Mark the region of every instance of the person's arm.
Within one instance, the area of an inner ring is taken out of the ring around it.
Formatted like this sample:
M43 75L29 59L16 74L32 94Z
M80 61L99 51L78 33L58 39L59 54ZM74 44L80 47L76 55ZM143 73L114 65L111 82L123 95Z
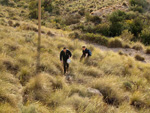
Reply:
M85 58L89 57L88 56L88 53L86 53Z
M82 50L82 57L81 55L80 60L81 62L84 56L84 52Z
M62 63L62 59L63 55L61 50L60 55L60 60Z
M88 52L90 51L86 50L85 53L85 58L89 57L88 56Z
M72 56L72 53L68 50L69 54L69 58L73 57Z

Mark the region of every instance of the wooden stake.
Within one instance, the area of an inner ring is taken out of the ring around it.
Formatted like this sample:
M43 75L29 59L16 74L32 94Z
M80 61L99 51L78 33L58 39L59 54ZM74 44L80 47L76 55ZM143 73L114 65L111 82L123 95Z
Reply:
M41 41L41 0L39 0L38 5L38 39L37 52L37 60L36 69L36 73L40 72L39 71L40 63L40 55Z

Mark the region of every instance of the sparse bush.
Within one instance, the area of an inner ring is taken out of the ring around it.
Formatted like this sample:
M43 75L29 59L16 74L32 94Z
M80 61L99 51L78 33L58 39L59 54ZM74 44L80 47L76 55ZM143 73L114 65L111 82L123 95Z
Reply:
M7 103L1 103L0 106L0 112L3 113L12 113L10 112L14 113L17 113L18 111L16 108Z
M71 85L71 91L69 93L69 97L70 97L77 93L79 96L84 97L89 96L87 90L87 88L82 86L82 85L77 86L75 85Z
M143 75L149 82L150 80L150 73L149 69L145 69Z
M124 81L123 86L125 89L125 90L130 91L132 90L132 84L129 82L125 82Z
M126 42L130 42L133 37L133 34L127 30L124 30L121 35L122 36L120 36L122 40Z
M83 32L94 33L96 33L94 25L90 23L90 24L83 25L83 26L84 27L80 26Z
M99 77L103 76L104 75L103 71L99 70L98 69L94 67L92 67L82 68L82 67L79 69L80 73L81 73L86 76Z
M126 48L132 48L130 44L128 43L124 43L123 47Z
M136 56L135 54L135 59L139 61L144 61L146 59L144 57L138 54Z
M19 79L21 84L24 85L27 83L32 76L33 73L31 72L32 71L27 68L28 67L23 67L17 75Z
M81 16L78 14L74 15L70 15L65 18L65 22L63 22L67 25L70 25L75 24L80 22L80 20Z
M123 55L125 54L121 51L119 51L118 53L119 55Z
M73 39L78 39L80 36L78 32L74 32L74 33L69 34L69 37Z
M47 74L43 73L41 74L36 76L31 79L30 80L26 85L24 89L24 102L27 102L28 100L35 101L33 100L41 101L45 102L45 103L49 101L47 100L49 96L50 95L53 88L55 88L53 89L57 88L55 83L55 79L51 76Z
M75 59L79 59L81 57L81 53L77 50L76 49L73 53L73 58Z
M102 45L107 45L108 43L108 38L105 37L98 34L89 33L81 35L81 37L80 38L84 40L89 40L87 41L95 42Z
M86 15L85 14L85 9L83 8L79 10L78 13L82 16Z
M143 95L139 92L135 92L131 98L130 105L131 105L139 109L146 107L147 107L146 103L144 101L144 96L141 96Z
M150 54L150 47L147 47L146 50L146 54Z
M108 47L113 48L123 47L123 41L121 39L117 38L113 38L109 40Z
M143 50L144 48L143 44L139 42L135 43L134 44L132 47L133 49L138 50Z
M94 16L87 14L86 17L87 21L90 21L96 24L100 24L102 20L99 16Z
M40 113L38 112L43 113L51 113L51 111L45 106L38 102L34 103L33 103L22 107L21 111L23 112L21 113Z
M93 83L93 87L97 89L102 93L104 101L108 104L110 105L114 105L119 106L117 105L121 104L122 100L121 102L122 98L121 100L121 94L120 96L116 93L118 92L113 91L115 90L113 89L109 86L108 86L106 82L104 85L104 83L98 80L97 81Z

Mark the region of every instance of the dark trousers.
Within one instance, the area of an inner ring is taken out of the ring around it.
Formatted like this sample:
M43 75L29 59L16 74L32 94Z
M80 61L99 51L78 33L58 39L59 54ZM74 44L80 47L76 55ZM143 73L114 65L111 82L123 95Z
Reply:
M69 64L67 62L63 61L64 70L64 74L66 74L66 70L67 72L69 68Z

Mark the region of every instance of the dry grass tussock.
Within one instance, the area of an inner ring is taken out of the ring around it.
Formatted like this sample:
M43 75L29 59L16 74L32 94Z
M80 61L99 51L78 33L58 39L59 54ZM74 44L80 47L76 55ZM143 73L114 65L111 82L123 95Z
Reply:
M45 34L42 34L41 62L40 74L35 76L36 55L37 33L33 31L28 30L24 30L20 27L15 29L9 26L0 25L0 70L0 112L5 113L6 111L14 113L20 112L25 113L68 113L110 113L114 112L118 113L122 112L123 113L129 112L130 113L138 113L138 111L149 113L149 89L150 84L149 83L150 79L149 75L150 71L150 65L135 61L134 59L129 56L121 55L111 52L103 52L99 49L87 44L87 48L90 48L92 51L92 58L81 61L80 63L79 59L82 53L81 47L86 44L77 40L71 40L66 37L64 38L59 35L54 37L50 37ZM70 75L72 79L71 83L68 83L62 75L62 66L59 60L59 54L62 49L64 45L72 51L73 55L72 62L70 65ZM94 88L98 90L102 93L102 96L95 95L88 92L88 87ZM58 31L58 35L59 33L63 34L65 32ZM54 34L55 30L51 30ZM139 91L139 94L135 93Z

